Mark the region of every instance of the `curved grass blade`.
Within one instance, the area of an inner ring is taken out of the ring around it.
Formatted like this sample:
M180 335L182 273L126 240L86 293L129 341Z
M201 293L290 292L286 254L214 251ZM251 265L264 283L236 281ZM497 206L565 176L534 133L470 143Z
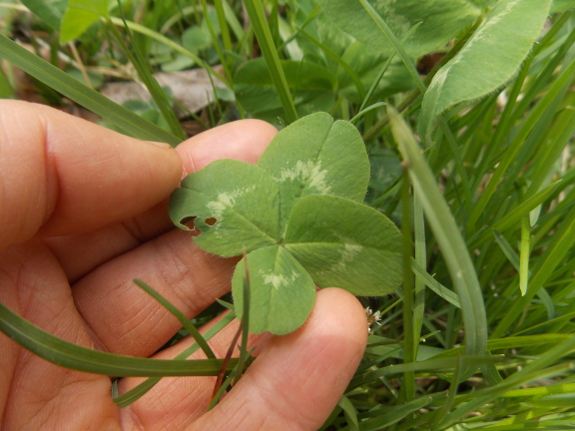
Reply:
M460 300L466 334L465 336L468 355L482 355L485 351L487 340L487 323L482 292L474 267L460 232L447 205L436 184L435 178L423 157L412 133L398 113L392 107L388 108L394 136L402 156L406 160L414 189L416 189L429 224L441 249Z
M43 330L24 319L4 305L0 303L0 330L20 345L35 354L48 361L60 366L80 371L117 377L178 376L213 376L217 375L222 365L222 360L218 359L188 360L164 360L133 357L108 353L87 348L66 341ZM228 367L228 371L235 367L237 360L232 360Z
M386 105L386 102L377 102L364 109L361 109L349 122L353 124L354 124L366 113L383 106Z
M412 260L412 271L416 276L418 281L420 280L428 287L439 296L451 304L458 308L462 308L457 294L452 291L440 283L434 278L419 264L414 260Z
M151 296L169 311L173 315L177 318L186 330L195 340L208 358L216 358L214 353L204 338L193 324L186 318L184 314L175 307L155 290L141 280L135 279L133 282Z
M338 403L338 406L343 410L346 420L349 425L349 431L359 431L359 423L356 410L353 404L349 399L349 398L344 395L341 398Z
M35 78L77 103L83 106L108 121L113 123L125 132L137 138L169 143L174 146L181 142L178 138L120 105L113 102L101 94L78 81L59 69L20 46L3 35L0 35L0 56L4 58Z

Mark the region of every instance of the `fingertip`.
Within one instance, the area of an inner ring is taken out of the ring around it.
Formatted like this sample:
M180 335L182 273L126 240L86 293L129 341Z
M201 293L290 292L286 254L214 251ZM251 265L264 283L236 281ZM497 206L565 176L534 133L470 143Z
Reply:
M0 207L0 220L5 228L0 236L0 245L7 246L29 239L39 231L42 236L64 235L84 232L131 217L153 206L166 197L176 187L181 175L181 161L177 152L131 138L49 107L18 101L2 100L0 104L0 148L2 155L0 159L0 186L3 190L3 201Z
M178 146L177 150L182 157L184 168L184 176L191 172L201 169L210 163L218 159L229 158L255 164L267 146L277 132L276 128L270 124L260 120L247 119L228 123L206 131L189 139Z
M368 329L367 320L365 316L365 311L360 301L354 295L347 291L339 288L325 288L318 291L317 305L313 312L319 313L323 316L338 316L338 326L346 330L339 336L346 336L364 346L367 341Z

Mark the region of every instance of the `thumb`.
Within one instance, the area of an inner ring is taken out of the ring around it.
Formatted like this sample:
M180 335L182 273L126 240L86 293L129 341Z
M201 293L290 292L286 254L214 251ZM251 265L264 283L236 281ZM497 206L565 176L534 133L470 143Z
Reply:
M314 309L305 325L294 333L272 339L236 386L218 405L195 422L190 430L278 430L289 431L318 430L336 405L352 377L363 355L368 333L365 313L356 298L346 291L334 288L319 290Z

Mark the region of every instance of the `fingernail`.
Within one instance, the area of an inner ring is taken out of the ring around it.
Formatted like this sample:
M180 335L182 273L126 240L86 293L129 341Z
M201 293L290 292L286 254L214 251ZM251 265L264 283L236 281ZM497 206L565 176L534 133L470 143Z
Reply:
M170 144L162 142L150 141L143 141L153 145L154 145L158 147L169 149L173 148L172 147Z

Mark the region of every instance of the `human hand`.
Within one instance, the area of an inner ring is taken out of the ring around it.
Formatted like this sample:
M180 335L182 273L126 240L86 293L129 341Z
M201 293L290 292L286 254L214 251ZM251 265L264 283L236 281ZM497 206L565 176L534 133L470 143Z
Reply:
M233 158L254 163L276 132L271 125L253 120L231 123L192 138L174 150L129 138L47 107L14 101L0 102L0 301L40 328L74 343L118 354L146 357L172 358L194 341L187 339L155 355L180 327L179 322L153 299L138 289L130 280L143 279L191 319L228 290L235 260L216 257L197 248L187 233L173 228L167 214L167 199L184 174L201 168L217 158ZM318 294L315 307L306 324L294 333L282 337L252 336L249 343L261 353L232 391L213 409L205 414L215 379L210 377L165 378L141 399L123 410L114 406L110 378L61 368L31 354L0 333L0 423L3 430L236 430L313 430L319 428L335 406L360 361L368 332L363 308L351 294L339 289L322 289ZM209 342L218 357L223 357L238 326L230 325ZM141 379L127 377L119 382L121 392L136 386Z

